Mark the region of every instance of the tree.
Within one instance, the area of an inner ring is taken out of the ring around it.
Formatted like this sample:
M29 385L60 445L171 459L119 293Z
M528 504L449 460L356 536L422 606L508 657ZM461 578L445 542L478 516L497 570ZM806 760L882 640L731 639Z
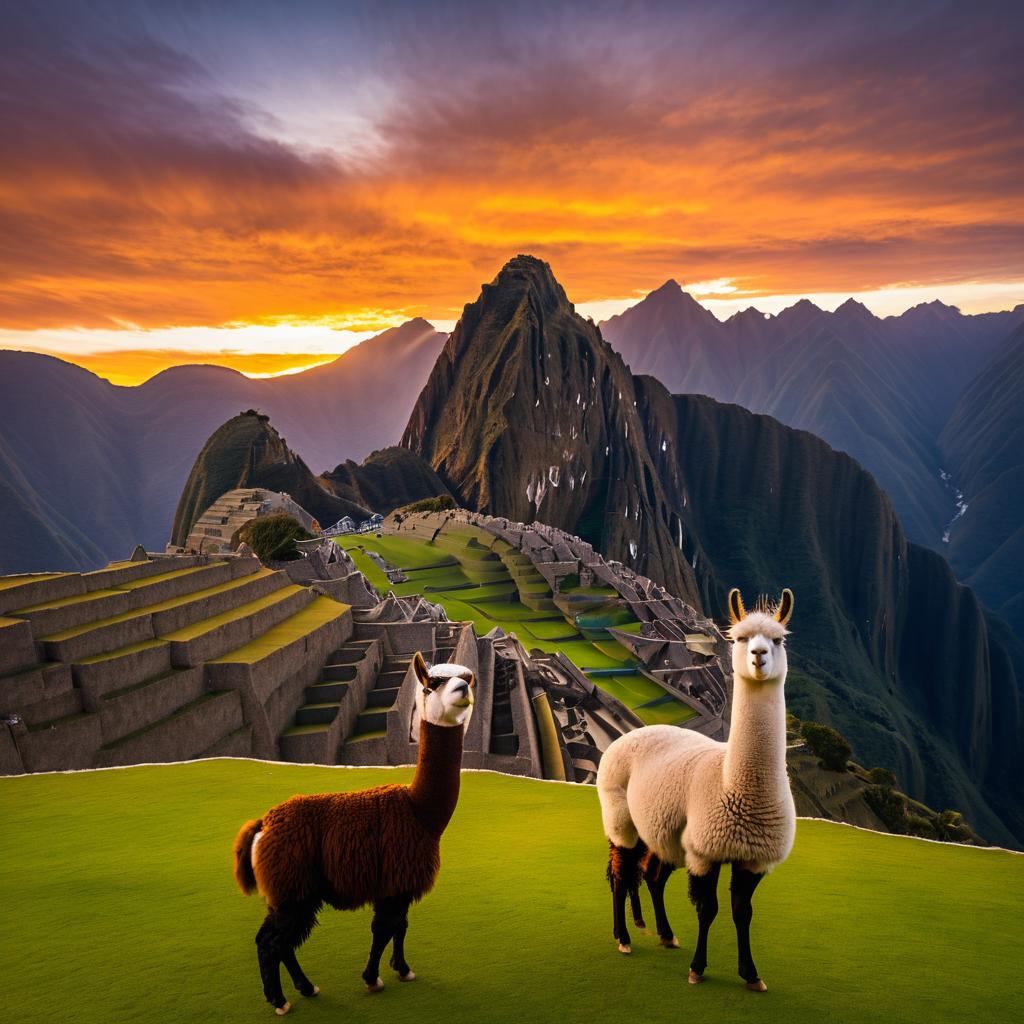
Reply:
M813 722L804 722L801 728L801 732L811 753L818 757L821 766L834 771L846 771L848 761L852 752L850 745L840 733L829 726Z
M404 506L396 511L405 514L413 514L423 512L437 512L452 509L456 507L455 503L452 497L448 494L421 499Z
M262 562L297 560L300 556L295 541L310 539L310 535L295 518L284 513L277 513L269 516L252 519L237 532L238 543L245 542Z
M885 786L872 785L865 788L863 796L866 803L875 813L889 830L898 834L907 834L907 822L906 805L903 799L892 789Z
M897 781L895 774L891 771L882 767L872 767L868 773L869 780L872 784L891 788L895 788Z

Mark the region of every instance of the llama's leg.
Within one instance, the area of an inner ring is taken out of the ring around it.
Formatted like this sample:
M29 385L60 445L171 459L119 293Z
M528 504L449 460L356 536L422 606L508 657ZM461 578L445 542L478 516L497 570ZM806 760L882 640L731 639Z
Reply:
M738 948L738 971L750 990L760 992L766 991L767 987L759 976L751 954L749 932L752 915L752 895L764 875L745 869L734 863L732 873L730 888L733 919L736 927Z
M284 905L276 910L275 915L283 943L281 954L281 961L288 972L296 988L303 996L310 997L319 995L319 989L304 974L297 960L295 951L308 937L317 922L317 914L321 905L319 900Z
M395 934L407 906L402 903L404 897L387 897L374 902L374 914L371 925L372 941L367 964L362 976L368 990L372 993L380 991L383 987L383 982L379 975L380 961L385 949Z
M305 901L294 903L284 904L269 911L256 937L258 956L265 997L280 1015L287 1013L291 1006L284 998L280 980L280 964L284 964L298 990L305 996L314 996L320 990L306 978L299 965L293 950L307 938L316 923L316 916L320 905L319 901Z
M613 901L613 936L617 939L619 952L627 954L631 952L631 938L627 927L625 910L627 897L630 889L638 886L640 877L640 861L646 851L644 844L639 840L634 848L626 848L610 843L610 853L607 874L611 886Z
M390 965L398 974L401 981L406 982L412 981L417 977L409 966L405 958L404 943L408 927L408 909L411 903L411 896L402 897L402 904L400 908L400 918L394 935L392 955L390 959Z
M642 913L642 907L640 899L640 895L639 884L631 886L628 891L629 900L631 911L636 927L645 930L646 926Z
M649 858L645 870L645 878L651 897L654 910L656 926L661 945L670 948L678 948L679 943L667 918L664 901L664 892L668 879L674 870L672 865L664 863L652 854Z
M717 886L721 867L720 863L714 863L706 874L701 875L689 873L689 893L696 910L699 928L696 948L691 962L688 981L692 984L696 984L703 980L703 975L707 965L707 944L709 930L718 912Z
M287 1013L291 1005L285 1000L280 980L281 946L272 913L268 913L256 936L256 942L259 965L265 998L280 1016Z

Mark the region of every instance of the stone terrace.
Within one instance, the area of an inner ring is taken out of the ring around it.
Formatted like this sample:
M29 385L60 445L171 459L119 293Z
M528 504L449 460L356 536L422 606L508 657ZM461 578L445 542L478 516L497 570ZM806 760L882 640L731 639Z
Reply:
M90 768L215 756L246 756L325 764L409 764L417 759L413 722L416 686L411 655L420 650L429 661L459 660L477 673L476 709L466 737L464 765L538 777L544 772L524 686L509 686L508 665L495 690L495 655L491 639L477 637L470 623L449 623L440 608L421 598L381 597L341 550L310 543L300 564L288 563L288 570L267 568L251 555L145 556L91 573L56 573L0 577L0 774Z
M285 573L264 568L255 557L188 556L142 558L93 572L25 575L0 579L0 772L11 773L98 767L219 755L279 756L278 738L331 654L353 636L354 624L350 607L314 589L293 585Z
M568 617L608 603L606 596L589 598L580 590L608 588L619 596L614 601L641 625L634 633L608 625L595 630L610 637L634 654L642 674L695 712L697 716L684 725L716 738L724 738L727 731L730 679L728 645L716 625L656 583L616 561L606 560L584 540L543 523L526 524L461 509L446 512L409 515L387 521L387 528L439 542L447 527L459 524L483 530L510 545L515 553L503 556L512 571L539 573L553 593L553 604ZM581 675L568 672L563 685L579 688ZM571 580L578 585L573 595L560 593L561 586ZM552 674L563 674L552 659L547 659Z

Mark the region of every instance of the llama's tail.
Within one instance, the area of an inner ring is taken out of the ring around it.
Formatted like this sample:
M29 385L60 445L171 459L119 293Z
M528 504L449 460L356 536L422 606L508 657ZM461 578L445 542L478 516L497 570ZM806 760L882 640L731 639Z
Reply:
M262 819L248 821L238 833L234 844L235 866L235 878L243 894L249 895L256 890L257 884L252 865L251 852L254 838L262 829Z

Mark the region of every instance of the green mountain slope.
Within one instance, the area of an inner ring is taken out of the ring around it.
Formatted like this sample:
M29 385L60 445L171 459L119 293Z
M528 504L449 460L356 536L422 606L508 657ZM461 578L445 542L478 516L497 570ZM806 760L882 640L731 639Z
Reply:
M406 950L418 980L403 986L385 969L383 993L368 998L359 976L369 948L370 912L326 912L298 957L322 992L314 1002L296 998L291 1015L297 1020L357 1019L373 1024L415 1024L444 1020L506 1024L512 1003L518 1020L588 1024L625 1001L635 1019L810 1024L889 1020L912 1024L949 1020L1010 1021L1020 981L1012 951L1024 943L1024 924L1012 898L1024 885L1024 858L1013 854L892 837L823 822L800 821L793 855L759 887L754 903L752 948L771 991L764 998L747 992L735 974L736 950L725 879L719 889L724 908L711 932L708 981L694 988L684 980L697 928L682 876L670 880L666 904L682 949L665 951L651 935L636 934L632 957L615 952L604 869L607 855L595 788L466 772L458 809L442 841L442 867L437 889L411 910ZM4 993L20 1022L215 1021L225 1024L275 1018L263 999L252 941L264 913L259 899L241 897L232 879L231 846L240 824L293 794L409 781L411 769L337 769L225 760L121 770L0 779L0 884L5 894L0 959L10 965Z
M834 722L864 762L893 769L911 795L933 806L963 808L977 830L991 838L1024 840L1024 800L1016 780L1022 746L1021 689L1015 666L1024 662L1020 644L990 627L972 591L958 586L944 559L908 543L886 494L856 462L809 433L791 429L772 418L696 395L672 396L654 379L632 376L594 327L576 314L545 263L518 256L463 313L413 413L403 443L429 460L464 505L523 521L539 520L579 534L608 556L661 582L708 613L723 619L725 593L736 584L752 595L792 585L798 597L792 698L799 717Z

